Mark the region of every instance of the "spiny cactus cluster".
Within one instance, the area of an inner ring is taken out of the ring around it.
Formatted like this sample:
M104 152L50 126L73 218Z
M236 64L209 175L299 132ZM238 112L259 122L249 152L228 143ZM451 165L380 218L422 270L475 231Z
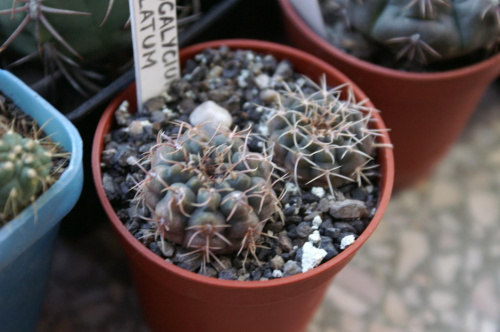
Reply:
M492 50L497 47L500 36L500 2L496 0L371 0L367 1L357 0L350 1L340 0L332 0L340 5L331 8L337 8L339 13L352 28L362 33L368 40L392 51L397 59L403 59L411 63L424 64L430 64L471 54L483 50Z
M91 91L95 92L99 91L99 86L95 82L102 80L109 69L105 66L94 66L112 57L114 67L123 66L131 62L132 46L131 32L128 28L129 12L128 0L73 0L69 1L61 0L0 0L0 53L8 47L10 51L19 54L20 58L10 66L16 66L36 58L40 58L47 72L57 71L65 77L75 89L85 96ZM178 20L180 27L199 17L200 5L199 0L178 0ZM93 68L99 68L100 73L81 68L91 63Z
M350 182L356 182L360 185L363 180L369 180L366 173L376 166L368 163L373 159L372 155L375 147L381 146L375 143L375 137L382 135L378 130L370 129L371 113L375 110L363 106L363 102L357 103L350 88L346 99L341 99L344 85L329 90L323 78L321 86L316 85L310 80L309 85L313 85L316 89L313 93L305 95L298 86L294 91L287 89L278 108L274 109L268 124L271 140L274 144L274 161L288 170L298 186L317 186L328 187L333 194L333 189Z
M246 254L255 252L256 240L260 235L265 223L279 210L279 201L273 188L273 172L275 167L268 155L249 152L245 143L250 137L249 131L232 132L219 128L211 135L199 127L194 127L182 122L177 134L172 137L160 135L158 141L145 160L151 163L151 169L147 172L147 176L138 186L138 200L144 203L150 211L157 226L157 234L183 246L195 253L202 253L205 264L212 257L217 260L215 254L246 250Z
M7 130L0 139L0 225L16 216L20 211L33 202L37 195L46 189L48 185L55 180L51 175L53 153L45 147L42 144L36 137L24 137L12 130Z

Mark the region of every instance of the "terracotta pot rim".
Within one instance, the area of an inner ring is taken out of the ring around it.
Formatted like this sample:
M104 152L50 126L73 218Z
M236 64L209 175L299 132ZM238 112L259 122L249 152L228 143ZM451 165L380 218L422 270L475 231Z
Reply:
M392 149L379 149L379 155L382 174L380 184L380 196L377 211L367 227L354 243L337 256L310 271L282 278L264 281L243 281L223 280L200 275L181 268L171 263L166 262L147 248L134 237L119 219L106 196L102 184L102 175L100 167L100 153L103 139L105 134L104 130L108 123L107 118L111 118L113 113L124 99L126 91L111 102L102 116L97 128L92 148L92 166L94 182L101 202L116 232L136 250L137 254L162 269L166 269L185 279L215 287L239 289L265 288L283 286L313 277L333 268L341 262L354 254L373 232L379 223L388 205L392 190L394 178L394 162ZM236 39L227 39L207 42L191 46L180 51L180 55L197 50L218 47L225 45L233 49L253 49L283 52L308 61L313 66L318 66L324 71L344 82L350 82L356 95L359 100L367 99L363 92L343 74L323 61L307 53L284 45L256 40ZM374 113L376 127L385 128L383 121L378 113ZM387 134L380 138L382 143L391 144ZM373 107L369 101L368 105Z
M401 79L413 81L444 80L454 79L461 76L466 76L473 73L484 70L489 67L494 63L500 62L500 53L499 53L484 60L464 67L440 72L424 73L409 72L383 67L361 59L346 53L331 44L312 30L298 14L293 6L291 5L290 0L278 0L283 11L304 35L312 41L319 47L348 63L354 66L359 67L369 72L383 76L388 76L397 79Z

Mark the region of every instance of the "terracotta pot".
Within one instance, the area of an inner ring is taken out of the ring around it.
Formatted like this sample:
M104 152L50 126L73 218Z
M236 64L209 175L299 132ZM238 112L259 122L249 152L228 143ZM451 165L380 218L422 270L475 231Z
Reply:
M128 99L131 105L136 105L135 86L132 85L109 105L100 122L94 140L92 162L94 179L100 199L117 235L128 255L136 287L146 320L151 328L156 331L253 331L304 331L315 310L321 302L326 289L334 276L349 262L360 247L372 233L380 221L389 201L393 180L393 157L391 149L381 149L378 155L378 162L381 166L380 191L381 195L377 213L367 228L353 244L332 260L308 272L276 280L243 282L214 279L193 273L166 262L140 243L125 227L115 213L103 189L100 162L104 136L113 126L114 112L123 100ZM206 48L226 45L231 48L251 49L257 52L271 54L280 59L286 58L294 63L296 70L316 79L325 72L330 85L338 85L345 82L350 82L348 78L324 62L303 52L281 45L258 41L238 40L223 40L199 44L185 49L180 52L181 59L185 61ZM353 86L357 99L364 99L365 95L358 87ZM383 122L377 113L375 127L384 128ZM381 140L384 144L390 142L386 134Z
M410 73L381 67L349 55L338 49L315 33L296 12L289 0L279 0L284 17L285 26L290 40L295 46L319 57L343 72L359 86L382 112L385 123L391 130L391 139L394 145L395 161L395 187L399 188L407 186L429 175L438 162L442 159L460 135L486 89L500 73L500 54L476 64L450 71L434 73Z

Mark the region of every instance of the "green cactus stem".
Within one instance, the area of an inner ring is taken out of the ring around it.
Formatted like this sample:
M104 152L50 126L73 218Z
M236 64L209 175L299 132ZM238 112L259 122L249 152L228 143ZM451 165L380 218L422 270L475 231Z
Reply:
M268 129L271 134L270 138L274 145L274 161L289 171L297 186L317 186L328 187L333 194L333 188L352 182L356 182L360 185L365 181L376 166L372 161L374 148L382 146L374 141L382 134L380 130L371 129L369 125L372 120L371 114L377 110L365 106L363 101L358 103L355 99L352 91L349 86L343 85L329 90L323 78L321 85L317 85L309 80L308 86L314 86L314 92L307 95L298 87L292 91L288 86L283 94L281 102L277 108L271 108L272 115L268 122ZM347 98L342 99L342 92L347 90Z
M182 245L193 253L201 253L205 264L212 258L217 259L216 254L240 251L255 252L256 242L266 222L271 219L275 213L280 212L279 201L273 189L273 171L275 166L268 155L249 152L245 143L251 135L248 130L230 132L219 127L213 134L209 134L200 127L193 127L185 123L181 123L177 134L172 137L160 135L156 145L142 162L152 164L146 177L138 186L137 200L145 205L150 211L157 226L157 233L169 240Z
M396 59L404 59L410 63L423 64L430 64L469 55L481 50L493 49L498 40L500 33L500 2L496 0L372 0L368 1L346 1L346 14L352 27L363 34L368 39L386 47L394 53Z
M0 220L6 221L17 215L20 211L33 202L36 197L40 192L44 191L53 180L51 176L52 160L53 155L51 151L46 149L37 139L23 137L19 134L9 130L0 139Z

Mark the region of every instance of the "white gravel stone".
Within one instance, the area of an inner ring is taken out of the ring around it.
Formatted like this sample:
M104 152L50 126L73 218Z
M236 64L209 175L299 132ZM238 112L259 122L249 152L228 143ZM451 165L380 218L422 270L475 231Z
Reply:
M220 125L221 128L230 128L233 122L231 114L224 108L220 106L214 102L209 100L197 106L190 115L189 121L193 126L202 125L203 123L203 129L211 134L215 132L216 128Z
M268 88L270 84L271 80L271 78L266 74L261 74L254 78L254 79L255 84L260 88L258 89L263 90Z
M321 217L321 216L318 215L314 217L312 221L312 229L318 229L321 225L323 221Z
M275 278L279 278L283 277L283 272L279 270L273 270L272 275Z
M152 126L152 125L149 121L145 120L143 121L135 120L130 123L128 127L129 131L132 134L130 135L136 136L140 135L144 133L144 128L147 127Z
M320 263L327 254L327 253L324 249L320 249L313 246L310 242L306 242L302 247L303 251L302 260L302 272L306 272L319 265Z
M349 246L353 243L354 243L355 239L354 235L348 235L343 238L342 239L340 245L340 249L343 250Z
M126 160L127 164L131 165L132 166L137 164L138 160L133 156L129 156Z
M263 124L259 124L257 128L260 133L264 136L269 136L269 130L267 126L268 125Z
M316 244L320 242L321 240L321 236L318 230L315 230L313 233L308 236L308 239L310 243Z
M295 184L291 182L287 182L285 186L286 191L292 195L295 195L299 193L299 189Z
M312 194L318 196L316 197L322 198L324 197L326 193L324 189L325 188L319 187L313 187L311 190L311 192Z

